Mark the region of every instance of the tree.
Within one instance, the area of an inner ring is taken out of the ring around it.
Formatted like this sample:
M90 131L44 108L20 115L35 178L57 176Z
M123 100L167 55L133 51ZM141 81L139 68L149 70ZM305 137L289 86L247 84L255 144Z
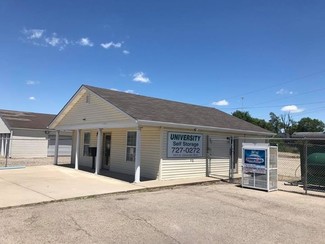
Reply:
M292 135L296 130L297 126L297 122L295 122L290 114L290 113L286 114L282 114L280 117L280 122L281 122L280 126L282 131L281 132L288 135Z
M264 120L262 119L255 118L250 115L249 112L245 111L241 111L237 110L231 114L236 117L241 119L258 126L265 129L270 130L271 130L270 124Z
M237 110L231 114L236 117L246 121L248 122L252 122L253 120L253 119L249 113L250 112L245 111L241 111Z
M325 124L321 121L317 119L312 119L308 117L305 117L300 120L297 125L297 132L323 132L325 128Z
M271 112L270 113L269 127L270 126L272 132L277 133L277 134L280 133L281 125L281 121L280 119L275 113Z

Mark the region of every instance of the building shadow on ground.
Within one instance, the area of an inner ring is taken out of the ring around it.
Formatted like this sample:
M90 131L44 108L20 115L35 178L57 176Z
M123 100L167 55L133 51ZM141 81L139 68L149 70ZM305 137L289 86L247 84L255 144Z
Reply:
M100 175L116 179L132 183L134 182L134 175L130 175L111 171L106 169L101 169L99 175ZM95 170L90 167L80 166L79 165L79 170L85 171L91 173L95 173ZM59 164L59 166L70 168L74 168L76 166L73 164ZM140 181L146 181L153 180L141 176Z

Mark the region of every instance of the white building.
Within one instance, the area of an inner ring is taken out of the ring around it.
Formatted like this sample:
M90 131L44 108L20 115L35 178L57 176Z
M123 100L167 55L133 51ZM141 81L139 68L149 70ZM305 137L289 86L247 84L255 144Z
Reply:
M5 157L7 152L8 157L15 158L40 158L54 155L54 142L55 138L53 136L54 132L48 129L48 125L56 116L52 114L47 114L26 112L6 110L0 110L0 156ZM71 135L66 135L65 137L61 137L60 155L71 155Z
M71 162L77 170L80 165L89 167L93 166L89 148L93 148L96 153L95 174L99 173L101 169L133 175L136 182L140 181L140 176L151 179L171 179L207 176L212 169L211 164L212 160L218 172L229 173L229 138L233 137L256 136L271 136L271 132L213 108L182 103L99 88L86 85L82 85L48 127L57 131L57 148L59 145L60 131L73 130L73 144ZM54 157L56 164L58 154ZM211 157L212 153L216 157Z

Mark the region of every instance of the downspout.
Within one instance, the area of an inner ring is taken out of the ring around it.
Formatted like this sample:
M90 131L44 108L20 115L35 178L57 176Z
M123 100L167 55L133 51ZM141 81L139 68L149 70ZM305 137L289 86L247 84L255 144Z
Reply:
M141 156L141 128L142 127L138 126L136 137L136 150L135 167L135 176L134 183L139 183L140 181L140 174Z

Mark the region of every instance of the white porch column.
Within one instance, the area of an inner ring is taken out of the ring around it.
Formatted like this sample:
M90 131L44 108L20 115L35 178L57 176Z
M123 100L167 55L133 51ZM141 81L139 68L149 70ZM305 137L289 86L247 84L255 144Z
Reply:
M141 155L141 130L140 126L137 130L136 141L136 149L135 166L135 176L134 183L139 183L140 181L140 173Z
M4 134L1 134L1 156L4 156Z
M97 134L97 149L96 153L95 170L95 174L99 174L101 164L102 160L102 148L103 138L102 129L98 129Z
M9 142L9 153L8 157L11 158L12 156L12 148L13 134L13 130L10 131L9 140L8 138Z
M55 144L54 160L54 165L57 165L58 164L58 160L59 146L59 132L57 129L56 133Z
M5 157L8 157L9 155L9 150L8 152L9 144L9 137L6 133L5 139L4 154Z
M79 170L78 169L79 165L79 159L80 143L80 129L79 129L75 132L77 132L76 138L76 142L75 157L75 169Z

